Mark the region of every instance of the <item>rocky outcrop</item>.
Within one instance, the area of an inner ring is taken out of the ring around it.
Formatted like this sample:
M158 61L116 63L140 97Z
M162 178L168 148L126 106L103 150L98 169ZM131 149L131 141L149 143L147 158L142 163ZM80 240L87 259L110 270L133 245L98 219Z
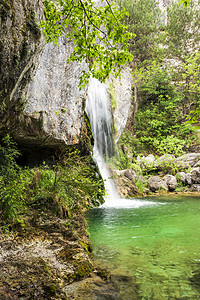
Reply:
M114 122L115 128L115 140L117 141L124 130L126 126L126 124L128 117L131 104L132 88L131 90L132 82L132 76L130 71L128 68L124 68L121 72L121 78L116 78L112 75L107 81L107 84L109 88L110 92L113 111Z
M25 144L53 147L55 148L61 145L71 145L79 143L83 122L83 118L87 93L87 88L80 91L78 85L81 72L88 68L85 63L72 62L68 64L67 60L73 48L73 44L64 38L60 38L59 42L59 46L51 44L46 44L38 23L45 19L43 4L41 0L23 0L9 1L3 0L0 5L0 106L0 136L10 132L18 143ZM125 127L131 100L131 75L128 69L124 69L120 80L113 77L112 75L107 84L113 88L113 96L116 102L116 108L114 113L115 123L118 130L117 136L119 136Z
M100 295L103 297L105 293L111 299L119 299L111 297L113 293L117 296L117 288L114 283L106 280L111 278L109 274L106 270L94 266L91 257L92 248L86 228L86 223L83 215L80 211L73 214L73 218L67 219L62 219L53 215L55 214L48 210L37 215L35 210L27 217L25 223L16 224L14 232L5 233L1 230L6 227L0 226L0 299L22 299L26 300L33 299L39 299L43 300L50 299L96 299L96 295ZM92 293L90 288L92 285ZM93 298L90 298L91 294Z
M150 190L153 192L160 190L167 190L168 188L166 183L163 179L158 176L152 176L148 181Z
M200 183L200 167L196 167L198 168L193 168L190 173L191 174L191 178L193 183Z
M172 155L163 155L156 160L153 154L146 156L140 157L138 156L135 163L133 168L119 171L115 170L114 174L117 179L116 182L121 195L127 197L137 195L141 195L141 189L143 194L155 193L160 192L162 193L167 191L172 192L182 192L189 191L200 192L200 172L199 161L200 153L189 153L177 158Z
M164 178L168 187L169 191L174 191L177 187L177 183L178 185L176 177L172 175L168 174L164 177Z
M185 154L175 160L176 165L180 167L185 168L194 167L195 165L198 166L198 162L200 158L200 153L187 153L189 154Z
M44 19L44 10L42 1L30 0L18 0L13 2L5 1L1 5L2 11L0 25L1 34L0 47L0 64L1 68L0 77L0 100L1 104L0 121L1 119L0 133L11 132L15 139L19 142L27 144L51 146L57 146L63 144L75 144L79 142L83 119L84 107L85 98L86 98L85 90L79 91L78 85L81 72L87 65L74 62L68 64L67 59L72 50L73 44L68 42L65 38L59 39L59 46L50 44L46 44L39 27L39 22Z

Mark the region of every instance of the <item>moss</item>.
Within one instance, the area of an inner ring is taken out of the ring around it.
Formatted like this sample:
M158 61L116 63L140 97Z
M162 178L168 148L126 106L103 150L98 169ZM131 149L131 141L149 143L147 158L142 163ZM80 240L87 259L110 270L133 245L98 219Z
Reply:
M75 274L76 272L76 278L79 280L87 276L93 271L93 266L89 263L91 262L85 261L77 261L79 262L75 262L74 265L76 269Z
M31 20L27 21L27 29L29 29L33 34L34 35L37 37L40 37L41 35L40 29L38 25L36 23L34 19L29 19Z
M44 289L46 296L50 296L51 297L56 296L57 291L57 287L53 284L52 284L48 286L44 286Z
M29 48L28 41L24 40L24 42L22 46L21 55L21 60L25 60L28 56L29 52Z
M110 279L110 273L106 270L99 267L97 269L97 274L101 279L105 281Z
M111 102L112 107L113 111L117 108L117 103L114 92L113 87L112 85L109 85L109 89Z
M86 135L87 135L85 139L89 141L85 141L88 142L90 144L89 147L90 149L94 144L94 139L91 126L90 120L86 112L84 112L84 122L86 125L86 131L87 131Z
M81 241L78 242L82 245L82 247L88 252L86 253L91 254L93 249L92 250L92 245L91 244L87 244Z

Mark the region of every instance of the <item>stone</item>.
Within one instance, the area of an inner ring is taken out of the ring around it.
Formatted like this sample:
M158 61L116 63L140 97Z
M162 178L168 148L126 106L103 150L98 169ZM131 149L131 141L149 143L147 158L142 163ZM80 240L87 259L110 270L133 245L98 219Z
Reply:
M68 41L65 37L60 37L58 42L59 46L46 43L38 25L40 21L45 20L44 6L42 1L34 0L15 0L12 5L5 1L1 5L1 9L5 9L5 17L0 19L0 103L1 107L0 122L0 135L7 133L11 133L12 137L21 145L40 147L47 147L52 149L56 149L61 146L78 144L81 140L81 133L83 132L85 103L87 96L87 87L79 91L79 79L82 71L89 69L86 63L73 62L67 63L67 60L73 50L73 43ZM114 87L114 96L117 102L117 106L114 117L116 126L118 127L117 139L125 127L131 100L131 87L132 79L130 71L125 67L122 72L121 80L111 77Z
M142 169L144 168L153 167L155 162L155 158L153 154L149 154L149 155L145 157L146 156L144 156L138 160L140 163L140 165Z
M186 183L187 185L191 185L192 183L192 178L190 173L186 173L185 177Z
M137 175L136 176L136 172L132 169L128 169L124 172L124 176L125 176L130 180L134 180Z
M200 184L194 184L191 186L191 190L195 192L200 192Z
M153 192L154 192L161 189L166 190L168 190L168 187L166 183L163 179L158 176L153 176L151 177L150 177L148 181L150 190Z
M117 78L113 75L112 74L106 82L106 84L112 88L110 88L111 98L113 97L113 98L115 102L115 107L113 107L113 111L115 130L115 140L117 141L121 135L121 134L124 130L126 125L131 105L132 89L132 76L130 71L128 68L124 68L121 72L121 79Z
M138 187L130 180L126 177L125 176L121 177L118 177L116 181L117 185L117 188L119 193L121 197L126 198L130 198L134 196L134 195L138 195L139 193Z
M170 163L171 165L172 161L173 163L175 159L175 156L170 154L165 154L167 155L164 155L160 157L156 160L154 164L158 169L162 169L168 167Z
M200 160L193 166L195 167L199 167L200 165Z
M190 173L191 174L191 178L193 183L200 183L200 167L195 167L197 168L192 169Z
M178 182L182 182L184 185L186 182L186 176L185 172L179 172L176 174L176 178Z
M168 187L169 191L174 191L176 189L177 185L177 180L175 176L168 174L164 177L164 178Z
M179 167L179 165L185 168L194 167L197 162L199 161L200 157L200 153L187 153L189 154L185 154L175 160L176 163Z

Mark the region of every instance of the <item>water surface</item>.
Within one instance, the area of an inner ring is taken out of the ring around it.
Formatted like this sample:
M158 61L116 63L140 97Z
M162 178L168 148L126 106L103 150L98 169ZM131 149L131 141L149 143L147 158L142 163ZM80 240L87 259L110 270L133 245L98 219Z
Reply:
M124 208L104 207L91 210L87 213L88 227L94 248L94 258L96 262L110 270L113 275L121 274L132 280L117 282L120 286L120 299L200 299L200 197L190 196L166 196L157 198L151 197L140 200L133 200L132 206L129 202L128 208Z

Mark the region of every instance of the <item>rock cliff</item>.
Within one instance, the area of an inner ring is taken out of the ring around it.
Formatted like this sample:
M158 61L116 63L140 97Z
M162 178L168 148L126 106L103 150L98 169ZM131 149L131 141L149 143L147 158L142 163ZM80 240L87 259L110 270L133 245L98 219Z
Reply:
M0 134L7 132L11 133L17 141L21 143L46 146L57 146L61 144L74 144L78 143L82 125L85 96L86 98L85 90L79 91L78 84L81 71L85 68L85 64L73 63L67 64L67 59L72 48L74 46L63 38L59 42L59 46L50 44L46 44L39 28L39 21L44 20L44 10L42 1L34 0L20 0L14 1L4 0L1 5L0 24L1 35L0 44L0 101L1 105L0 114Z
M64 38L60 38L59 42L59 46L51 44L46 44L39 25L40 21L45 19L43 3L39 0L19 0L15 1L3 0L0 5L0 29L1 33L0 42L0 135L10 132L17 142L23 145L32 145L52 147L56 148L61 145L70 145L79 143L82 126L85 103L87 95L87 88L80 91L78 87L79 79L82 70L87 68L85 63L81 63L72 62L68 64L67 59L73 48L73 44ZM121 131L126 121L126 113L124 114L124 109L129 109L130 95L131 97L130 75L127 77L127 72L123 72L122 81L117 81L121 91L115 90L115 96L119 104L115 113L116 114L118 109L123 115L123 125L118 125L120 115L116 117L116 122ZM126 89L128 89L128 98L126 106L123 94L127 96ZM127 83L124 87L125 91L122 93L122 86L127 78ZM123 106L123 111L119 108Z

